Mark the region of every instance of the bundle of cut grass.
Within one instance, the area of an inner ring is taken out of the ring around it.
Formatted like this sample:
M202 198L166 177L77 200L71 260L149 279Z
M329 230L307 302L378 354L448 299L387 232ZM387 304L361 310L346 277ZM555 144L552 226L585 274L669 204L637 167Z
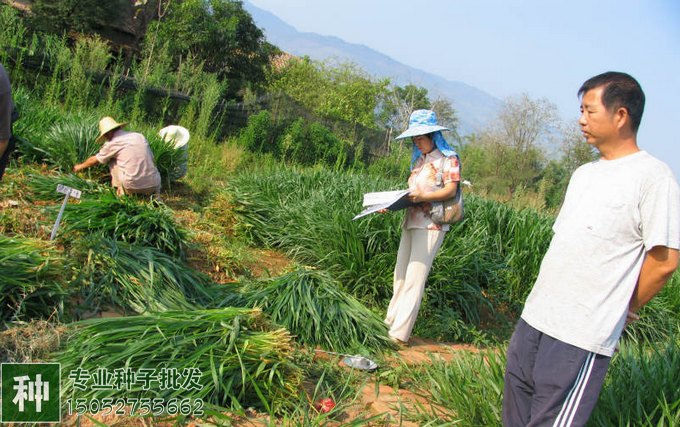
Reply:
M324 272L303 267L275 279L252 284L244 290L244 295L248 305L261 308L276 323L286 327L302 343L335 351L379 351L391 345L387 335L387 328L380 318L352 296L341 290L340 284Z
M89 310L95 310L104 305L110 305L121 308L125 311L140 314L148 312L159 312L175 310L192 310L209 305L213 299L209 277L194 270L170 256L152 247L133 245L108 239L90 239L86 264L81 272L81 280L84 284L82 289L85 305Z
M103 185L91 180L82 178L72 174L58 174L54 175L28 174L28 186L31 191L33 199L40 200L60 200L64 198L64 194L56 192L57 185L61 184L82 191L81 197L86 198L99 195L104 192L110 191L109 187Z
M65 373L80 368L92 373L104 367L112 372L116 369L128 369L136 373L144 369L154 373L150 387L145 390L142 381L128 383L123 391L98 391L88 387L83 391L76 390L72 381L66 382L67 396L82 398L98 398L123 393L126 398L202 399L208 407L239 409L254 406L275 412L295 397L302 378L301 369L291 360L293 349L288 331L283 329L267 330L268 324L258 310L223 308L225 309L165 312L133 317L93 319L72 324L72 332L65 349L55 356ZM163 368L180 374L180 385L191 374L195 387L165 387L159 384Z
M172 256L183 258L186 245L187 232L178 226L173 219L172 211L163 204L156 201L144 202L125 196L117 197L111 193L102 193L99 197L84 200L80 203L69 206L64 215L64 232L75 231L96 234L116 240L123 241L128 243L154 247Z
M49 254L49 244L43 241L30 239L12 238L0 236L0 300L0 319L4 321L13 320L27 320L35 318L45 318L55 315L59 316L63 313L65 292L59 284L62 272L61 259L53 254Z

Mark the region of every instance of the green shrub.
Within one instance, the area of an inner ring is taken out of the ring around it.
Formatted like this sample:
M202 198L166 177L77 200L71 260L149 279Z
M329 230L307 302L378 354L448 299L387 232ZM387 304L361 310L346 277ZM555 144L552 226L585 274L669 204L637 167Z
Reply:
M331 131L321 124L314 122L308 125L301 118L294 121L283 133L277 141L281 151L281 156L284 160L303 165L311 165L319 163L333 166L339 169L345 166L352 157L348 151L350 147L334 135Z
M408 176L409 172L411 157L411 147L404 144L393 144L392 148L388 155L375 159L367 166L366 171L369 175L401 180L405 182Z
M277 154L276 139L278 135L278 131L272 120L271 112L264 110L249 117L247 126L241 132L238 140L240 145L253 152L264 153L272 153Z
M242 131L239 137L239 144L256 153L270 153L286 162L309 166L319 163L331 166L336 170L344 169L350 165L355 158L354 149L350 144L336 136L331 130L317 122L307 123L305 119L299 118L287 125L274 123L271 113L265 110L249 117L247 128Z

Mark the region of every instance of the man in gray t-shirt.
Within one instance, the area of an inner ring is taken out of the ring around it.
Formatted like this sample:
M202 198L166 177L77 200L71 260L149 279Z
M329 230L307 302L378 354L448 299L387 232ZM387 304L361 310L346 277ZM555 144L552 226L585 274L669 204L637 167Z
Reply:
M637 319L637 311L661 290L678 266L680 242L680 188L668 166L637 147L637 132L644 107L644 93L636 80L624 73L609 72L594 77L585 82L579 91L582 113L579 121L585 140L599 151L601 159L582 166L572 175L563 205L553 227L554 235L543 261L537 278L509 344L503 401L503 421L505 426L536 426L540 425L577 426L585 425L597 401L612 354L626 324Z
M12 130L12 115L14 107L9 79L4 67L0 63L0 180L1 180L13 149Z

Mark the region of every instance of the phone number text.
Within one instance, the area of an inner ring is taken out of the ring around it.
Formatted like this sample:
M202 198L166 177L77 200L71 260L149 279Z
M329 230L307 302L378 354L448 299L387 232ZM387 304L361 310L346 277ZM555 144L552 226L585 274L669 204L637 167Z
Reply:
M204 403L202 399L178 398L172 398L167 400L162 398L110 398L94 399L79 398L75 399L68 399L66 402L68 414L73 415L95 414L106 415L113 414L121 416L169 415L202 416L204 413Z

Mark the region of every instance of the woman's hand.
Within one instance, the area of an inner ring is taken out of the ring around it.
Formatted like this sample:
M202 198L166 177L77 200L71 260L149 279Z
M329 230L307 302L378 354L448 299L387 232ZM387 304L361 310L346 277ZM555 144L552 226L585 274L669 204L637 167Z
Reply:
M423 197L424 193L421 191L417 189L415 189L410 192L407 197L410 202L415 203L419 203L423 201Z

